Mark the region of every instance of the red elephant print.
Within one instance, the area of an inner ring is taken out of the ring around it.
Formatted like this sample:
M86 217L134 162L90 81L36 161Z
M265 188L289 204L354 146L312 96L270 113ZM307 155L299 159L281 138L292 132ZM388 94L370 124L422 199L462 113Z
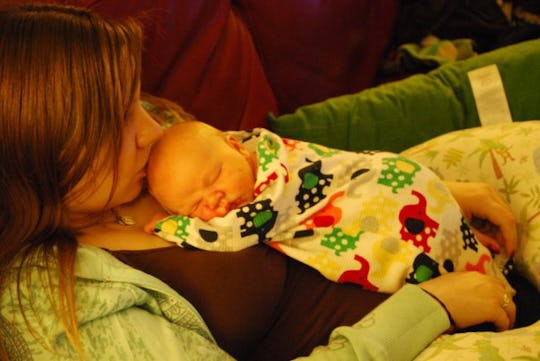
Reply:
M431 248L428 243L428 239L435 236L440 224L428 216L426 211L427 205L426 198L420 193L413 190L411 193L418 198L419 202L416 204L407 205L402 208L399 214L399 220L402 226L400 230L401 239L405 241L412 241L415 246L423 248L424 252L429 253Z
M354 259L360 263L360 269L356 270L349 270L342 273L338 280L339 283L352 283L360 285L363 289L371 291L377 291L379 288L373 284L368 280L368 276L370 268L368 261L363 257L355 254Z
M320 227L332 227L340 221L342 216L342 212L341 208L337 207L333 204L336 199L343 196L345 193L344 191L340 191L329 197L328 204L309 218L302 222L301 224L305 226L309 229Z

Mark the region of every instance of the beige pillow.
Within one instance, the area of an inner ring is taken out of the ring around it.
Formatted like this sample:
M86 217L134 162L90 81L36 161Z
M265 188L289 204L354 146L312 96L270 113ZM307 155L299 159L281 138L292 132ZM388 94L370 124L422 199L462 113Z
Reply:
M540 289L540 121L531 120L465 129L445 134L403 151L402 154L427 166L446 180L469 181L479 181L491 184L509 203L518 221L519 243L515 258L517 269Z

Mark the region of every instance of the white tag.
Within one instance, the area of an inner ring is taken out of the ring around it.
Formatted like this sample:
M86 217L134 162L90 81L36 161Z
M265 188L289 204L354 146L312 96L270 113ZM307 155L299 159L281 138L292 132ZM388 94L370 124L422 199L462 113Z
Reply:
M487 125L512 122L512 118L503 85L497 66L495 64L473 70L467 73L470 81L480 121L482 125Z

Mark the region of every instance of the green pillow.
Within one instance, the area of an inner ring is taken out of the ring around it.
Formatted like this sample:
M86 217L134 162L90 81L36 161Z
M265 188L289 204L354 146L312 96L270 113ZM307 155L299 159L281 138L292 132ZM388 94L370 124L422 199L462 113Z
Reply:
M353 94L345 95L314 104L301 107L295 112L277 117L270 114L269 125L270 129L284 137L309 141L336 148L352 150L378 149L397 152L441 134L460 129L478 126L480 124L467 73L472 70L493 64L497 65L506 92L513 121L540 119L540 39L520 43L502 48L461 61L447 64L427 74L416 75L402 80L372 88Z
M429 167L445 180L470 181L479 181L491 184L508 202L518 222L519 246L514 260L519 270L526 276L540 289L540 121L525 121L516 123L507 123L461 130L448 133L406 150L401 154Z

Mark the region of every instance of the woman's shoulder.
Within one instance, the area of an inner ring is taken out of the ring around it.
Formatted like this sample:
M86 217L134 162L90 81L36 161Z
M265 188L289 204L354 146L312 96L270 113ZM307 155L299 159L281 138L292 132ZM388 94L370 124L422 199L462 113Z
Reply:
M195 318L200 318L194 307L174 290L160 280L151 275L133 268L120 261L107 251L96 247L80 244L77 251L75 265L74 276L78 317L86 320L116 312L134 305L144 305L149 310L157 314L164 314L160 309L162 303L169 303L193 313ZM17 314L18 301L22 302L21 307L32 311L39 310L40 317L50 317L54 319L57 305L52 304L50 296L55 296L60 286L55 282L50 283L51 279L56 279L55 274L56 270L39 261L31 260L22 266L16 265L11 269L11 273L3 285L0 295L0 302L2 313L6 310L10 310L9 314ZM91 313L95 312L102 313L99 315ZM18 290L21 297L17 297Z
M158 324L165 325L176 334L192 333L211 348L214 341L201 316L190 303L165 284L152 276L134 269L117 260L109 252L92 246L80 245L78 249L75 270L76 312L82 339L91 350L98 352L105 333L111 339L118 337L139 338L132 326L140 322L144 323L150 328ZM25 280L21 285L21 305L17 301L15 276L3 289L0 299L0 328L7 326L16 337L10 339L13 347L22 347L33 354L37 350L52 357L55 353L69 352L69 346L63 342L67 339L58 316L58 303L51 303L58 291L58 284L49 285L41 281L47 280L43 265L26 265L23 271ZM150 346L143 344L144 352L152 351ZM57 345L58 349L53 350L46 345ZM134 342L130 347L140 346L140 342ZM41 335L38 340L34 335ZM139 311L144 309L144 315Z
M192 304L165 283L151 275L133 268L123 263L106 251L93 247L83 245L79 246L75 271L77 291L81 296L77 295L77 301L80 307L89 301L93 303L100 303L100 307L92 308L112 310L109 312L120 312L135 305L142 307L151 313L164 318L171 322L180 326L196 330L207 338L212 339L199 312L194 308ZM95 315L96 318L103 315ZM85 292L87 297L83 296Z
M108 289L131 289L136 302L139 302L138 296L145 298L149 295L158 296L162 300L169 298L178 300L185 303L185 307L191 308L195 312L195 310L184 298L162 281L153 276L132 267L124 263L119 260L106 250L95 247L82 244L78 246L77 257L75 267L76 287L83 290L87 284L100 283L99 287L104 293Z

